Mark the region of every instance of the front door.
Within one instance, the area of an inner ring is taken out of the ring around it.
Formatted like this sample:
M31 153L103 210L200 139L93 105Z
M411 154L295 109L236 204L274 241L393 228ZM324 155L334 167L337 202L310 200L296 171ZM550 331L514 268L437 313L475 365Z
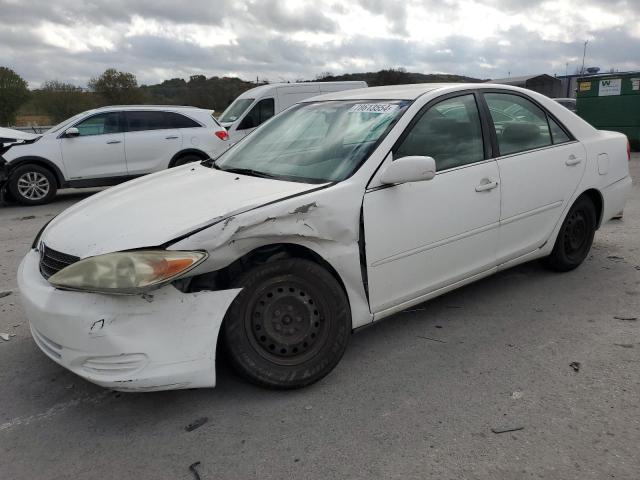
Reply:
M537 250L547 241L576 189L585 171L586 153L581 143L574 141L554 119L530 100L522 96L508 93L485 93L485 98L495 127L500 156L497 160L502 184L502 200L498 254L498 262L502 263Z
M393 158L415 155L431 156L436 160L437 174L432 180L370 189L365 193L363 207L367 268L371 312L377 313L422 296L495 267L500 207L500 182L497 164L485 154L482 131L475 96L470 94L444 100L428 108L421 117L410 126L404 138L392 153Z
M127 174L124 145L124 137L121 118L121 114L117 112L107 112L94 115L81 121L73 126L78 129L80 135L73 137L61 137L59 141L64 164L70 180L122 176Z
M263 98L258 101L246 114L239 123L236 130L231 136L232 141L236 142L253 131L256 128L267 120L274 116L275 112L275 102L274 98Z

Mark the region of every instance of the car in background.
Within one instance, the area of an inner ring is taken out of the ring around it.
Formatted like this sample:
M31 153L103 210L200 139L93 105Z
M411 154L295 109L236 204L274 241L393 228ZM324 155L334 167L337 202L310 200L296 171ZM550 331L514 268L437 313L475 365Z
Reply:
M339 81L337 82L312 82L290 83L278 83L259 86L242 93L220 116L218 120L227 129L232 143L238 141L268 119L300 101L319 95L327 93L353 89L367 88L367 83L363 81Z
M345 351L352 331L479 279L527 261L539 259L556 272L576 269L588 256L596 230L622 209L631 186L626 136L615 132L599 131L544 95L512 86L481 84L414 84L335 92L303 101L276 116L217 158L153 174L93 195L58 215L40 231L17 271L20 296L36 344L52 360L96 384L117 390L144 391L215 386L216 347L223 346L233 368L248 380L269 388L299 388L317 381L332 370ZM499 129L493 111L518 111L517 118ZM442 114L458 109L455 119Z
M144 105L140 106L112 106L86 111L62 122L41 135L25 134L19 137L5 130L2 138L18 137L13 143L4 143L0 152L0 190L21 204L30 205L42 204L51 201L59 188L77 188L115 185L139 176L191 162L214 157L226 149L228 133L213 116L213 111L193 107Z
M554 98L553 100L560 104L571 111L575 113L577 110L577 104L576 99L572 98Z

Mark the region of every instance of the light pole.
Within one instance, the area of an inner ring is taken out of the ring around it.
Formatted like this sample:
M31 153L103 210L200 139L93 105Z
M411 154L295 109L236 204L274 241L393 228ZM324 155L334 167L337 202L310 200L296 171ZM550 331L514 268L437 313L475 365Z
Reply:
M584 46L582 64L581 71L581 75L584 75L584 68L585 62L586 52L588 41L588 40L584 42Z

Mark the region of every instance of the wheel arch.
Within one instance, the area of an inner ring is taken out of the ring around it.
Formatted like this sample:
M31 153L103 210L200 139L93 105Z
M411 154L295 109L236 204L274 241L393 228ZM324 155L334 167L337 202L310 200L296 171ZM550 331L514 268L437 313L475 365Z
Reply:
M212 289L216 290L227 288L235 278L257 265L284 258L299 258L311 261L319 265L331 274L349 298L348 291L342 278L334 266L315 251L307 246L295 243L280 242L262 245L251 250L240 257L227 266L219 270L198 275L191 278L189 284L184 286L185 291L197 291L205 289Z
M596 221L596 229L599 229L601 225L604 207L604 199L601 192L595 188L591 188L586 190L580 195L575 199L585 196L590 199L593 203L596 209L597 220Z
M172 157L168 165L168 168L172 168L179 159L187 155L192 154L200 157L202 161L210 157L202 150L195 148L188 148L179 151Z
M47 169L52 172L56 180L57 188L61 188L67 184L61 169L51 161L45 158L37 156L26 156L24 157L20 157L8 163L9 171L9 176L17 168L28 164L32 164L40 166Z

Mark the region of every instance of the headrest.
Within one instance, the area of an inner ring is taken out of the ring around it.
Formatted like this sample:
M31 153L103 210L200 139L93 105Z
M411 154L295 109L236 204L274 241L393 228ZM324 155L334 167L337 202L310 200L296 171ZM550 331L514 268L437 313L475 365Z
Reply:
M510 143L521 142L531 142L539 138L541 134L538 126L532 123L510 123L505 125L502 135L503 140Z

